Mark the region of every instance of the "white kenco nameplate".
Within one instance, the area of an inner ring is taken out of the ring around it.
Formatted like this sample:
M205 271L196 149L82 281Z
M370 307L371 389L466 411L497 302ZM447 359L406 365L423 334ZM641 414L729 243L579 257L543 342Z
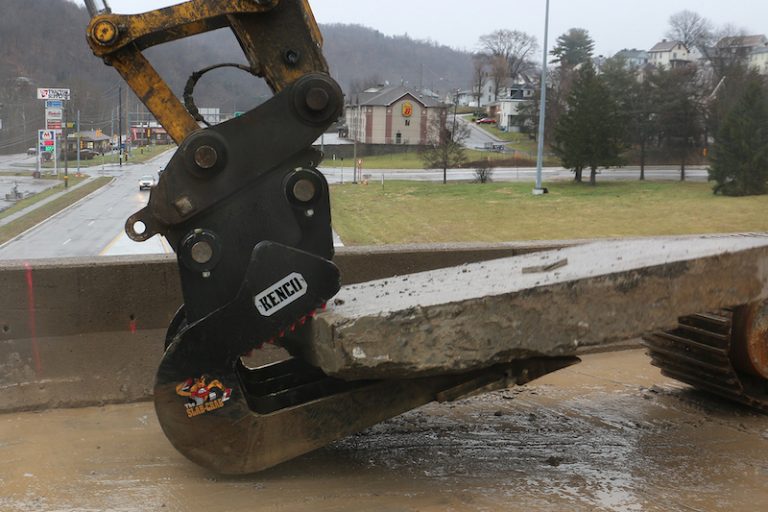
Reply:
M292 273L254 298L255 305L262 316L270 317L305 295L308 290L308 286L302 275L298 273Z

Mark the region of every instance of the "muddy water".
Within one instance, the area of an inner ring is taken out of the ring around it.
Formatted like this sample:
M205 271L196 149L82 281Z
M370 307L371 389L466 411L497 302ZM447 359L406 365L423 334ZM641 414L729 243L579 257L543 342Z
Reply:
M173 450L160 431L150 404L145 404L0 416L0 511L300 511L372 511L376 512L435 511L711 511L768 510L768 417L706 397L661 377L639 351L589 356L584 363L526 387L492 394L453 404L428 406L259 475L237 478L220 478L190 464ZM215 433L207 433L200 441L215 443Z

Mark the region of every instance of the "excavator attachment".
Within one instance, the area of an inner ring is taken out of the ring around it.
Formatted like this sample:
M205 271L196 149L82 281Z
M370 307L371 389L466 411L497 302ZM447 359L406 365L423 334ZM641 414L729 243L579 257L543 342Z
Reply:
M340 289L340 274L334 263L328 183L317 167L324 156L311 145L340 117L343 107L342 90L329 75L320 33L307 0L195 0L138 15L113 15L106 2L98 9L94 0L85 1L92 16L86 35L94 54L116 69L179 146L150 195L148 206L127 219L126 234L137 242L159 234L167 238L177 255L184 302L169 328L154 390L157 415L169 440L185 456L206 468L229 475L260 471L431 401L449 401L511 385L525 383L578 362L577 357L543 357L528 353L511 362L485 361L485 366L402 378L356 376L355 381L331 377L302 357L313 336L313 317ZM275 94L270 100L240 117L205 129L193 100L193 88L201 76L219 64L191 74L183 104L141 52L152 46L222 28L230 28L239 42L247 63L234 65L264 79ZM667 340L656 344L655 354L680 353L666 369L695 364L724 375L726 359L740 373L717 381L751 404L765 405L766 355L766 305L683 323L677 334L653 337ZM242 357L267 343L284 347L294 357L262 368L248 368Z
M126 220L126 234L137 242L159 234L167 238L178 258L184 303L169 327L165 352L155 381L155 405L162 428L173 445L189 459L220 473L237 474L262 470L433 400L453 400L483 390L524 382L579 361L569 357L518 362L460 374L398 381L366 380L351 382L331 378L297 357L262 368L246 368L241 357L268 342L292 349L305 342L313 316L339 290L340 274L334 264L328 184L317 168L323 155L310 146L342 114L343 94L328 72L320 34L307 0L194 0L139 15L117 15L88 1L92 17L87 34L93 53L115 68L179 146L150 195L149 205ZM182 103L141 52L151 46L225 27L231 28L242 48L249 66L236 65L264 78L275 94L270 100L238 118L204 129L191 96L196 81L211 68L192 74Z

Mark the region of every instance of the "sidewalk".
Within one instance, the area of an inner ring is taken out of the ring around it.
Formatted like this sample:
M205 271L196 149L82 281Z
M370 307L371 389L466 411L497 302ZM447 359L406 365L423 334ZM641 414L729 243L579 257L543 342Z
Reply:
M95 179L94 177L90 177L76 185L60 191L46 198L27 207L0 220L0 227L7 225L16 220L41 207L52 202L68 193L81 187Z

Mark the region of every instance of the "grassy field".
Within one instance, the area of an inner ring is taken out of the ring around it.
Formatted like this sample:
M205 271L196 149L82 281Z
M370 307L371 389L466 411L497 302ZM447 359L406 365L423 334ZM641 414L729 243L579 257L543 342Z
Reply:
M332 187L334 226L346 245L366 245L440 242L485 242L690 234L756 231L768 231L768 197L727 198L713 195L709 183L656 183L624 182L602 183L595 187L570 183L548 184L551 194L541 197L532 197L530 184L448 184L401 182L387 182L383 191L380 185L344 185Z
M76 190L71 191L43 206L38 208L8 224L0 227L0 243L4 243L52 216L90 194L109 183L113 179L108 177L100 177L84 185ZM21 201L10 208L0 213L0 218L4 217L38 202L47 197L62 190L63 185L59 185L42 193ZM71 185L78 183L82 178L74 178L69 181Z
M142 148L132 148L130 155L127 160L124 158L123 163L142 163L176 147L169 145L158 145L156 146L149 146ZM97 156L91 160L81 160L81 168L97 167L106 164L115 164L119 163L119 156L117 152L106 154L102 156ZM76 160L69 160L69 167L71 173L76 167ZM43 166L44 169L54 169L53 162L46 162ZM63 169L63 161L59 161L59 169Z
M406 153L366 157L362 157L363 161L363 173L365 170L388 169L424 169L423 162L416 151ZM490 159L495 162L502 163L510 159L510 155L506 155L498 153L472 150L466 150L468 162Z

